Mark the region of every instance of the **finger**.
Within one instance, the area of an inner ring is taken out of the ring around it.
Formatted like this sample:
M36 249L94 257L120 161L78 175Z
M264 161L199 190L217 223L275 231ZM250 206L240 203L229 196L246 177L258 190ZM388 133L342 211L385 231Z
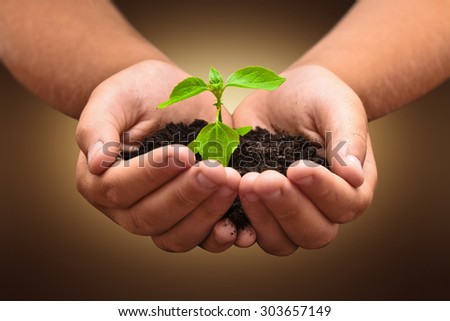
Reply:
M269 170L261 173L254 182L253 189L257 196L274 216L292 242L297 245L303 248L319 248L325 246L336 236L338 229L338 225L332 222L318 210L316 206L292 183L284 176L278 172Z
M195 247L205 240L215 224L221 219L236 198L238 191L240 176L238 172L231 168L225 168L226 176L226 183L221 186L218 190L204 201L174 226L167 231L159 235L153 236L154 243L163 250L177 252L185 252ZM230 236L236 238L236 232L232 231ZM221 244L227 243L224 239ZM231 238L227 235L227 239Z
M214 228L208 237L201 245L205 249L211 252L220 252L224 251L230 247L234 243L237 247L246 248L252 246L256 241L256 233L255 229L251 226L247 226L241 229L237 229L233 223L228 219L224 219L216 224Z
M129 99L134 95L117 95L115 90L106 88L99 86L94 91L91 96L80 117L76 132L77 143L83 153L85 154L88 164L89 171L93 174L99 174L105 171L110 165L114 163L120 150L120 136L127 128L131 119L135 113L124 113L124 106L133 106L137 104Z
M112 209L108 211L108 215L116 222L134 234L155 236L166 231L180 221L219 189L219 187L226 183L226 173L224 168L216 161L204 161L196 164L148 195L128 209Z
M122 160L111 166L111 168L100 176L91 174L88 169L85 157L80 157L77 168L77 179L78 189L82 195L86 197L92 204L110 208L127 208L131 206L148 194L154 191L175 177L195 164L195 157L191 150L185 146L179 145L169 145L157 149L126 161Z
M204 249L210 252L215 253L219 253L225 251L233 245L237 238L237 230L234 224L227 218L222 220L221 220L215 224L212 230L204 241L199 245Z
M341 97L341 99L335 99L335 95L330 95L325 97L334 97L333 101L324 102L324 106L329 109L322 113L322 118L318 123L318 130L325 135L326 157L331 166L331 170L356 188L364 183L364 174L362 168L366 155L367 147L367 134L368 130L367 123L367 117L362 103L357 95L349 88L344 91L350 94Z
M236 233L238 233L237 238L234 244L238 247L245 248L252 246L256 241L257 234L256 233L255 229L251 226L250 225L241 229Z
M239 188L239 196L245 212L252 226L256 232L258 245L266 252L272 254L282 256L291 254L297 249L297 245L292 242L286 234L281 226L272 213L255 193L254 189L254 185L260 174L253 172L243 175Z
M287 176L291 182L297 185L300 189L331 221L339 223L345 223L353 220L361 215L371 204L377 180L377 174L375 162L371 148L369 139L369 151L364 163L364 183L356 189L342 178L323 167L309 161L304 160L295 163L290 166L287 171Z

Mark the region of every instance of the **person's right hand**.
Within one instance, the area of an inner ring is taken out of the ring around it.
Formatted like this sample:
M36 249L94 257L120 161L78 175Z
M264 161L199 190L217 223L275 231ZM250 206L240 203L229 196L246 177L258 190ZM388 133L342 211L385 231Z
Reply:
M251 245L252 241L246 241L246 235L239 236L232 224L227 224L221 218L237 196L240 176L236 171L213 162L201 162L196 165L193 153L186 146L174 145L158 149L127 161L115 161L119 151L132 145L170 122L180 122L189 123L197 118L209 121L214 120L213 96L205 93L163 110L157 110L156 106L168 98L173 87L188 75L175 66L161 61L144 61L120 72L101 83L93 92L81 115L77 131L77 141L81 150L77 167L77 188L88 201L114 221L132 233L151 236L158 247L168 251L181 252L189 250L198 245L209 251L221 252L235 243L242 246ZM225 115L224 121L229 120L229 115Z

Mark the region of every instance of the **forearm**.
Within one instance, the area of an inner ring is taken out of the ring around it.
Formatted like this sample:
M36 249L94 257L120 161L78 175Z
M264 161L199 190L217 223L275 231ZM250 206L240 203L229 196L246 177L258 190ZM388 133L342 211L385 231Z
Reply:
M90 1L82 0L43 0L39 1L29 0L3 0L0 4L0 54L3 62L13 75L27 88L57 109L75 118L79 116L92 90L106 78L120 70L137 62L148 59L168 60L164 55L136 32L126 21L109 1L103 0Z
M352 9L328 35L295 63L292 67L308 64L319 64L331 70L347 83L359 96L363 102L370 120L378 118L410 102L434 88L450 76L450 0L362 0L357 2Z

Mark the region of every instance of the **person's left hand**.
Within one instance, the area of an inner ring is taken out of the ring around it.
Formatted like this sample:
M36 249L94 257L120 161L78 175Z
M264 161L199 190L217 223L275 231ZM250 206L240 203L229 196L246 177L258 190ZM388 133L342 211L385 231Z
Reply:
M240 198L246 214L257 234L257 242L262 249L269 253L277 255L289 255L299 247L306 248L319 248L329 243L338 233L338 224L351 221L358 217L371 203L377 179L376 167L367 127L367 116L360 100L350 87L328 70L319 66L305 66L288 71L283 74L287 80L280 88L272 92L258 91L248 97L237 109L233 116L235 127L252 125L268 129L273 132L280 130L292 134L302 134L326 147L325 152L331 171L310 161L302 160L291 165L287 172L287 177L270 169L262 173L249 173L243 176L240 183Z

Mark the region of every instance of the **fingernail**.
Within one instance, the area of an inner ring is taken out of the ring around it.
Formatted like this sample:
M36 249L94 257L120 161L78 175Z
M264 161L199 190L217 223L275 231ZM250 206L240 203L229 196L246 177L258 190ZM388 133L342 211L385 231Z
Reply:
M352 155L347 155L346 158L348 165L353 167L357 167L357 168L362 170L362 166L360 161L356 156Z
M246 200L254 202L259 200L259 198L256 194L252 193L247 193L249 194L245 194L244 197Z
M264 199L268 200L272 200L276 198L280 195L281 195L281 189L277 189L269 193L265 194L261 194L261 197Z
M91 163L95 156L99 151L102 147L103 146L103 142L102 141L98 141L94 143L89 147L88 152L87 158L88 164L92 164Z
M212 181L206 177L203 173L199 173L197 176L197 180L200 185L202 186L210 189L216 187L218 184Z
M313 176L307 176L299 179L295 180L295 183L298 185L304 186L308 186L312 184L313 180Z
M349 183L355 187L358 187L362 185L364 181L364 173L361 162L360 162L358 158L352 155L348 155L346 158L347 164L353 169L353 173L345 178Z
M223 197L228 197L235 193L235 191L227 186L222 186L217 193L218 196Z

